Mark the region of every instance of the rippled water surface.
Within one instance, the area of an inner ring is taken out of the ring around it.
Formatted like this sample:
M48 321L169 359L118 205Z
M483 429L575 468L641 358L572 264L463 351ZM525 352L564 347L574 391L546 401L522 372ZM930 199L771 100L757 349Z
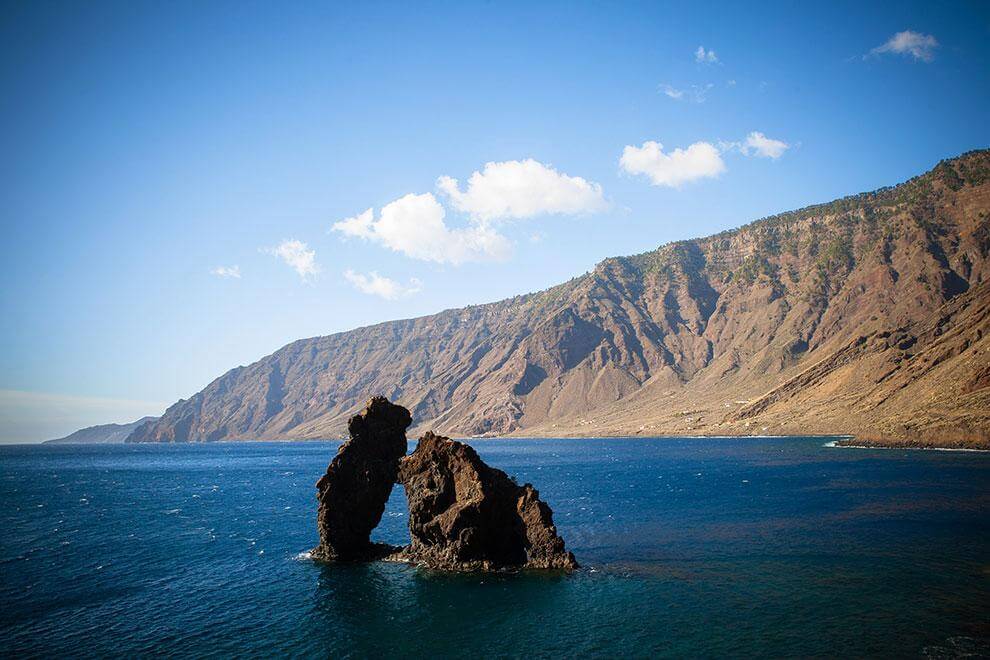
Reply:
M198 446L0 447L0 655L130 656L134 654L348 656L395 654L422 656L893 655L955 656L990 653L990 454L825 448L816 438L760 439L486 440L473 442L487 462L536 485L554 510L557 527L584 567L572 575L536 574L447 576L394 564L322 566L301 555L316 543L314 486L336 449L337 443L240 443ZM404 492L397 487L375 536L399 544L407 540Z

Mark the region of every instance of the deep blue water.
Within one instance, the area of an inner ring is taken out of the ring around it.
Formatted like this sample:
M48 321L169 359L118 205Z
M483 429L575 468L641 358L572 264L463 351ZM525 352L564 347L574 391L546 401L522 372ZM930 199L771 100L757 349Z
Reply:
M336 450L337 443L244 443L184 446L0 447L0 655L200 655L291 656L751 656L955 656L968 651L990 654L990 454L824 448L821 438L762 439L484 440L473 443L487 462L536 485L554 510L558 528L584 568L573 574L440 575L397 564L322 566L299 555L316 544L314 484ZM404 492L396 488L376 537L395 544L407 540Z

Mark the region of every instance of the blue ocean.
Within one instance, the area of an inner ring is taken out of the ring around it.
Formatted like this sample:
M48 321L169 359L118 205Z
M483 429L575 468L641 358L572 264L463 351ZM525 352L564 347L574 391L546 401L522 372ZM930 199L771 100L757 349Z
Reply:
M535 485L555 512L555 523L583 568L572 574L538 573L442 575L399 564L319 565L305 553L317 543L315 486L338 443L242 443L172 446L13 446L0 448L0 656L123 656L470 657L901 656L956 657L990 655L990 454L829 448L822 438L480 440L471 442L488 463ZM397 486L375 537L394 544L407 542L405 493Z

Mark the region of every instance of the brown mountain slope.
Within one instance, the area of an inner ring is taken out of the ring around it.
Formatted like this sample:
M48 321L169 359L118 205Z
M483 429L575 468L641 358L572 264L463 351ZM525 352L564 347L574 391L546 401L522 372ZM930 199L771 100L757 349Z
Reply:
M249 366L232 370L191 398L174 404L161 419L136 429L129 441L183 441L328 437L340 434L348 417L374 392L409 407L417 424L448 434L594 435L684 433L862 433L890 439L919 439L939 443L986 443L990 434L990 359L987 346L990 261L990 151L978 151L944 163L905 184L771 217L707 238L670 244L645 254L605 260L590 273L543 292L494 303L298 341Z

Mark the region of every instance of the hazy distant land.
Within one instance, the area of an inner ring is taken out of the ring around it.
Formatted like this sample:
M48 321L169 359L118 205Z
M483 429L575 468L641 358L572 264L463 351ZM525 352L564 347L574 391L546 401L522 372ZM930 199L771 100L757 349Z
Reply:
M78 430L64 437L48 440L43 444L106 444L123 443L135 428L146 422L157 420L155 416L147 416L127 424L105 424L93 426Z

